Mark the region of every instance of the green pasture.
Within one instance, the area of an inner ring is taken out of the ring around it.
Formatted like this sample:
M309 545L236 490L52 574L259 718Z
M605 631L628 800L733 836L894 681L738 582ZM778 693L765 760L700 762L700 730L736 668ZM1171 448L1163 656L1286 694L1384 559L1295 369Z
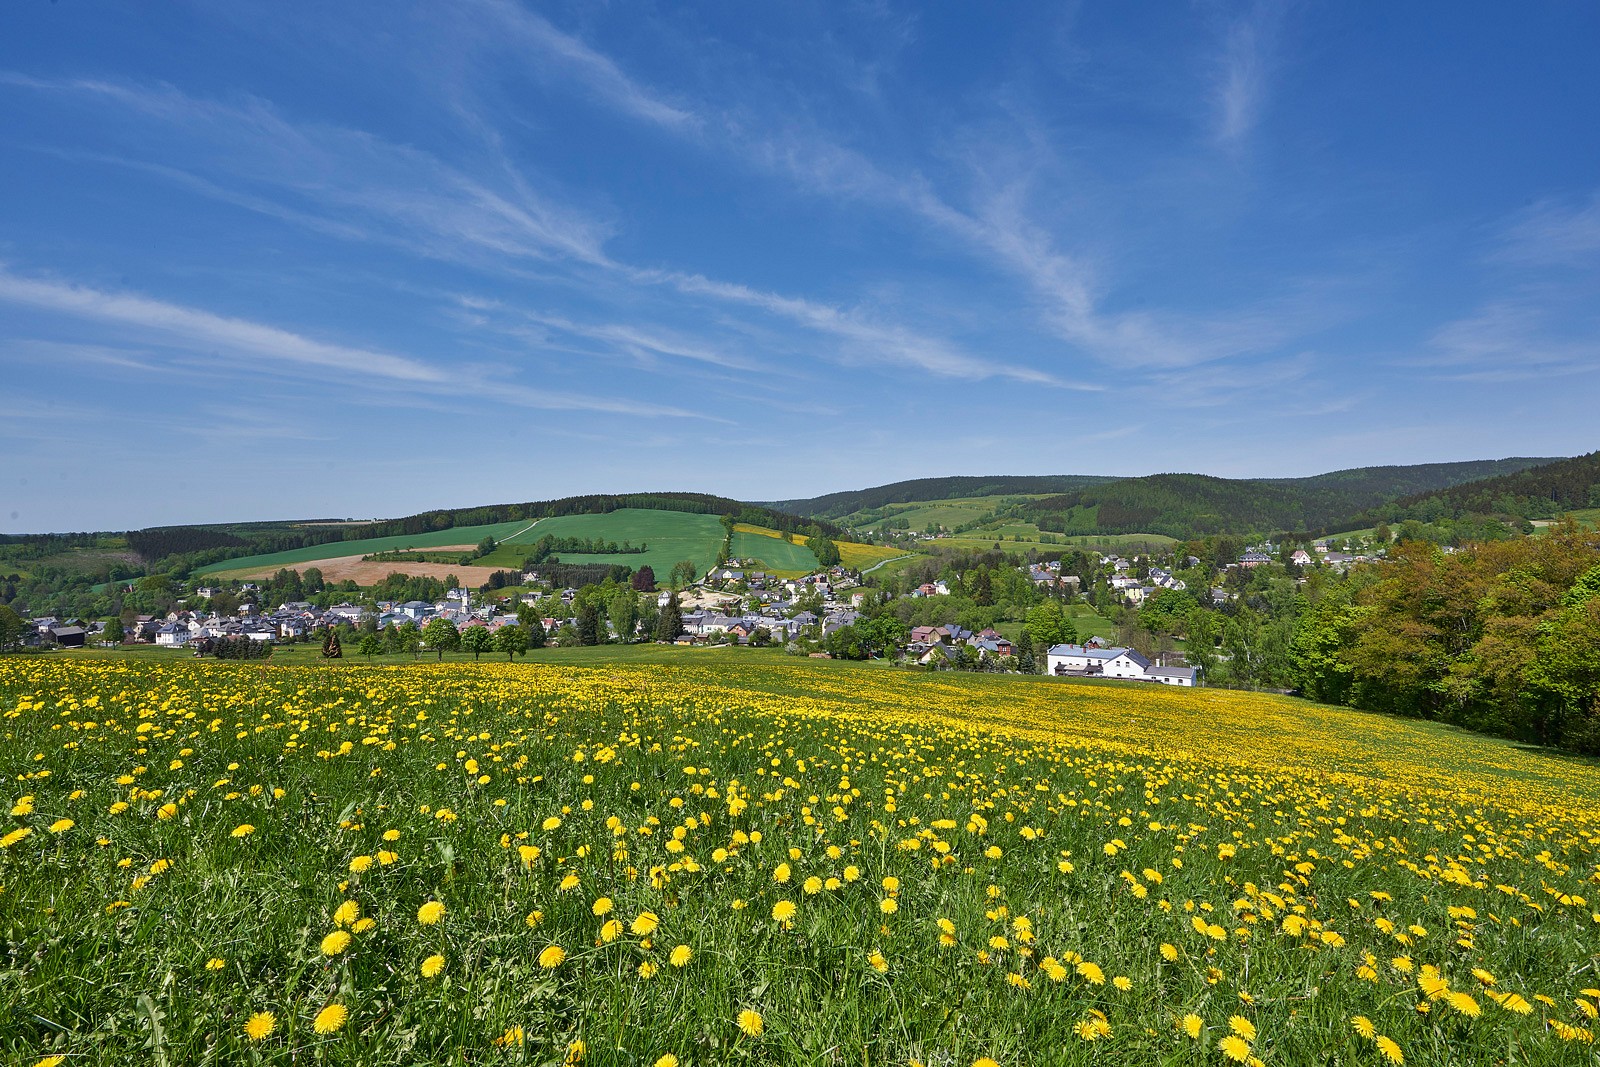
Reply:
M557 552L557 557L562 564L591 564L624 565L636 569L648 564L663 582L674 564L685 559L693 560L700 575L715 564L724 533L718 516L646 509L620 509L606 514L561 516L543 519L487 556L476 561L476 565L512 569L519 567L528 553L528 547L547 535L558 538L574 537L648 545L647 552L620 554L592 554Z
M233 572L265 569L292 568L324 559L406 548L422 549L453 545L474 545L488 535L498 540L509 538L530 526L529 519L385 537L330 542L326 544L226 560L197 569L196 574L228 574Z

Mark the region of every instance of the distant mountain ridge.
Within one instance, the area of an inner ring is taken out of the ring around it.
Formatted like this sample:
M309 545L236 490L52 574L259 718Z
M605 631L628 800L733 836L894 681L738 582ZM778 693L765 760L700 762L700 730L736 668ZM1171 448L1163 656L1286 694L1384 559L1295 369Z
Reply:
M818 518L836 518L864 510L895 504L969 497L980 497L1019 494L1057 494L1071 492L1094 484L1118 480L1115 476L1079 475L991 475L987 476L953 476L912 479L859 490L835 492L812 498L770 502L765 502L763 506L788 513Z
M766 505L791 513L837 520L857 512L892 504L967 497L1050 493L1046 498L1013 504L1005 513L1016 519L1034 522L1043 530L1067 534L1156 533L1182 538L1211 534L1287 531L1328 532L1362 525L1356 520L1377 506L1400 499L1568 461L1534 457L1513 457L1503 459L1345 469L1303 478L1231 479L1195 474L1166 473L1130 478L1080 475L949 477L909 480L882 486Z
M1466 483L1415 492L1373 508L1368 517L1388 521L1416 518L1430 521L1439 517L1460 518L1473 515L1500 515L1523 518L1539 518L1563 511L1600 506L1600 450L1580 456L1550 461L1535 466Z

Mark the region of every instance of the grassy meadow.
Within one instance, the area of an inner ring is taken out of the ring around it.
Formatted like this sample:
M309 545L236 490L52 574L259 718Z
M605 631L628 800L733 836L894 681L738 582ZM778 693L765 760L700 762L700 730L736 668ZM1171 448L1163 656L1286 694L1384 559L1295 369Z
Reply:
M898 671L737 651L579 649L538 661L358 666L154 661L115 655L0 658L0 749L9 781L0 833L1 1055L8 1062L106 1063L977 1064L1589 1064L1600 983L1600 767L1440 727L1248 693Z

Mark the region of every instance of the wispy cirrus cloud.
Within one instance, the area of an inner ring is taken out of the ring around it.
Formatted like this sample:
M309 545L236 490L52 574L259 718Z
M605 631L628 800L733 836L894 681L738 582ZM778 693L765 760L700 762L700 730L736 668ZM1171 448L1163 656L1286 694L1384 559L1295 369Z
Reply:
M320 378L328 374L365 386L470 396L520 407L547 410L591 411L644 416L705 419L707 415L680 408L628 399L581 395L534 389L512 381L490 380L480 373L442 367L418 358L320 340L283 328L134 294L21 276L0 265L0 301L121 328L145 331L202 357L210 369L252 373L261 365L239 360L240 356L264 357L280 365L289 364Z
M1503 228L1490 257L1491 261L1518 266L1586 268L1600 267L1600 191L1575 204L1557 199L1546 199L1517 214Z
M616 62L573 35L563 32L542 16L510 0L477 0L476 7L493 20L492 42L497 49L518 51L532 48L544 62L526 64L526 69L547 82L569 78L604 103L623 113L672 130L687 132L699 127L702 119L692 111L677 105L630 77Z
M1257 0L1245 10L1227 20L1222 29L1219 49L1214 61L1210 94L1212 109L1210 120L1212 138L1219 145L1230 150L1238 150L1259 125L1269 97L1280 28L1285 9L1281 2Z
M195 97L168 86L144 86L92 79L42 79L0 72L0 83L92 103L112 103L143 122L123 155L100 153L101 160L135 166L225 202L329 232L408 245L422 254L453 260L480 260L486 256L544 259L559 256L597 265L607 262L602 247L611 227L558 200L534 191L522 175L503 172L490 175L463 171L418 148L392 143L366 132L327 124L290 121L269 103L251 97L235 104ZM133 150L163 157L159 163L132 155Z

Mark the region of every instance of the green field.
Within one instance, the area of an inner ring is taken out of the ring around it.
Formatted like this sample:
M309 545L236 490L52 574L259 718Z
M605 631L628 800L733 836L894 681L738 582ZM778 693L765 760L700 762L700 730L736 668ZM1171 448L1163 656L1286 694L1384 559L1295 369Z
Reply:
M742 559L760 559L764 569L785 577L801 575L815 571L819 565L815 555L801 537L793 542L785 541L773 531L757 532L761 528L747 527L741 524L734 531L730 556Z
M195 574L210 574L271 568L291 567L330 558L409 548L419 549L453 545L473 545L490 535L498 539L508 538L530 527L530 521L518 520L509 522L385 537L342 541L279 552L230 559L199 568Z
M1600 765L1423 723L1255 693L901 670L785 657L770 651L593 648L524 661L383 667L170 661L68 655L0 657L5 749L20 770L0 806L0 924L10 948L0 989L0 1062L24 1064L612 1065L919 1064L959 1067L1162 1065L1592 1065L1600 933L1592 902L1600 843Z
M562 564L590 564L623 565L637 569L648 564L663 583L674 564L685 559L694 561L698 574L704 574L715 562L724 535L718 516L644 509L620 509L606 514L561 516L544 519L482 559L475 561L476 565L512 569L520 566L528 547L544 536L588 538L648 545L648 552L619 554L556 553Z

